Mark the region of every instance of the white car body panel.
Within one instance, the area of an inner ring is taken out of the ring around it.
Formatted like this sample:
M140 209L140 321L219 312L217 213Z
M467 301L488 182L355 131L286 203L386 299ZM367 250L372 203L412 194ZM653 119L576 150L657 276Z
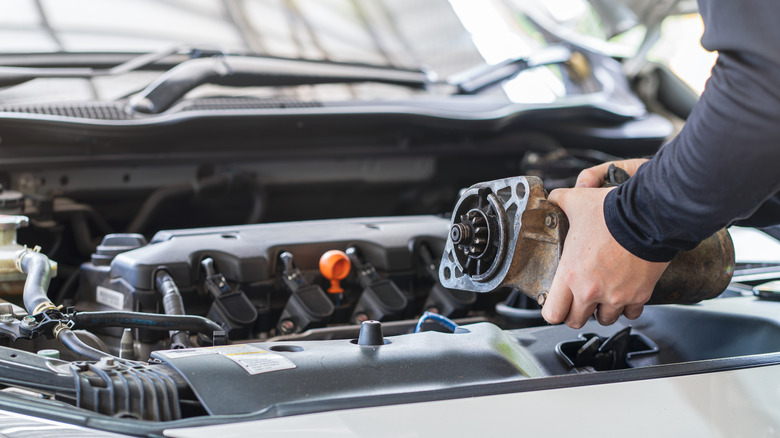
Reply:
M239 437L254 436L291 438L300 437L371 437L375 438L441 436L585 436L678 437L774 437L780 434L780 365L694 375L471 398L337 411L216 426L165 430L165 436L174 438Z

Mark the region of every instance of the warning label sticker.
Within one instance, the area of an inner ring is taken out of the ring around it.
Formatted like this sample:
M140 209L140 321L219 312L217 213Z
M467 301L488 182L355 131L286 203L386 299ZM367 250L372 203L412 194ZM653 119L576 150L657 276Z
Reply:
M111 307L115 309L122 310L124 305L124 301L125 297L122 293L112 290L102 286L97 286L96 291L96 301L101 304Z
M225 354L225 356L234 361L252 375L280 370L297 368L289 359L278 354L268 352L264 350L258 349L257 351Z
M229 359L241 367L251 375L296 368L295 364L284 356L250 345L243 344L239 345L220 346L188 349L172 350L156 353L168 359L177 359L181 358L215 354L219 354Z

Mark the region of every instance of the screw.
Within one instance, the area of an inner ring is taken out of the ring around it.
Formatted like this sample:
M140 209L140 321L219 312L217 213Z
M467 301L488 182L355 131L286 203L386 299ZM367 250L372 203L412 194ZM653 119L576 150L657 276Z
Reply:
M537 303L541 306L543 306L546 300L547 295L548 294L544 293L537 296Z
M557 218L552 212L545 217L545 222L544 220L545 225L549 228L554 229L557 227Z
M354 322L357 324L362 324L362 322L366 321L369 319L367 314L363 313L357 313L354 318Z
M282 321L281 322L279 326L280 331L284 334L288 334L293 332L296 327L296 325L292 320L286 319Z
M98 364L96 364L98 368L106 370L117 368L118 366L114 358L104 356L99 360Z
M37 325L38 324L34 317L32 316L26 316L22 318L21 324L26 327L33 327Z
M7 313L3 314L0 314L0 323L8 323L13 321L14 320L13 315L12 313Z

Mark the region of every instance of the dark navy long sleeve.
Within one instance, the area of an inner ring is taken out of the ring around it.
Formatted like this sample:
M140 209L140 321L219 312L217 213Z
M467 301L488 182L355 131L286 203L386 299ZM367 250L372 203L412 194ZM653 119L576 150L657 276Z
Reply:
M628 181L608 194L604 206L606 223L613 237L625 248L635 255L649 261L669 261L678 251L690 249L722 227L744 219L750 224L764 226L780 222L780 104L780 0L700 0L699 4L705 27L702 46L720 53L701 97L680 134L665 146Z

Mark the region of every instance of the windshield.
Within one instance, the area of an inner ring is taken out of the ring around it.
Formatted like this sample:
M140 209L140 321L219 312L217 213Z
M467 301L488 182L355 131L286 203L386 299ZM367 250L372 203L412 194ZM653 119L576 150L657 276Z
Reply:
M424 69L442 78L480 66L496 64L508 59L531 56L550 43L549 38L524 15L501 1L439 0L413 1L329 0L275 0L253 1L236 0L154 1L77 0L65 2L37 0L0 3L0 55L14 63L23 62L15 54L87 53L147 53L178 47L194 47L231 53L370 64L409 69ZM508 96L512 102L551 102L570 94L579 94L584 91L568 84L561 66L554 65L526 70L491 93ZM132 74L111 82L61 86L62 79L47 81L49 100L78 100L85 88L101 99L112 100L126 96L157 76ZM3 102L15 102L20 95L41 94L39 89L34 94L24 89L1 95ZM335 92L349 96L362 95L350 89ZM384 87L367 95L373 99L386 91Z
M416 67L423 61L440 65L449 63L455 71L478 63L472 42L464 36L462 24L446 0L416 2L287 0L267 1L219 0L171 1L141 0L129 1L81 0L65 2L38 0L4 2L0 7L0 52L11 53L50 52L95 52L108 51L142 52L157 51L179 45L216 48L225 51L296 58L321 59L392 65L402 67Z

